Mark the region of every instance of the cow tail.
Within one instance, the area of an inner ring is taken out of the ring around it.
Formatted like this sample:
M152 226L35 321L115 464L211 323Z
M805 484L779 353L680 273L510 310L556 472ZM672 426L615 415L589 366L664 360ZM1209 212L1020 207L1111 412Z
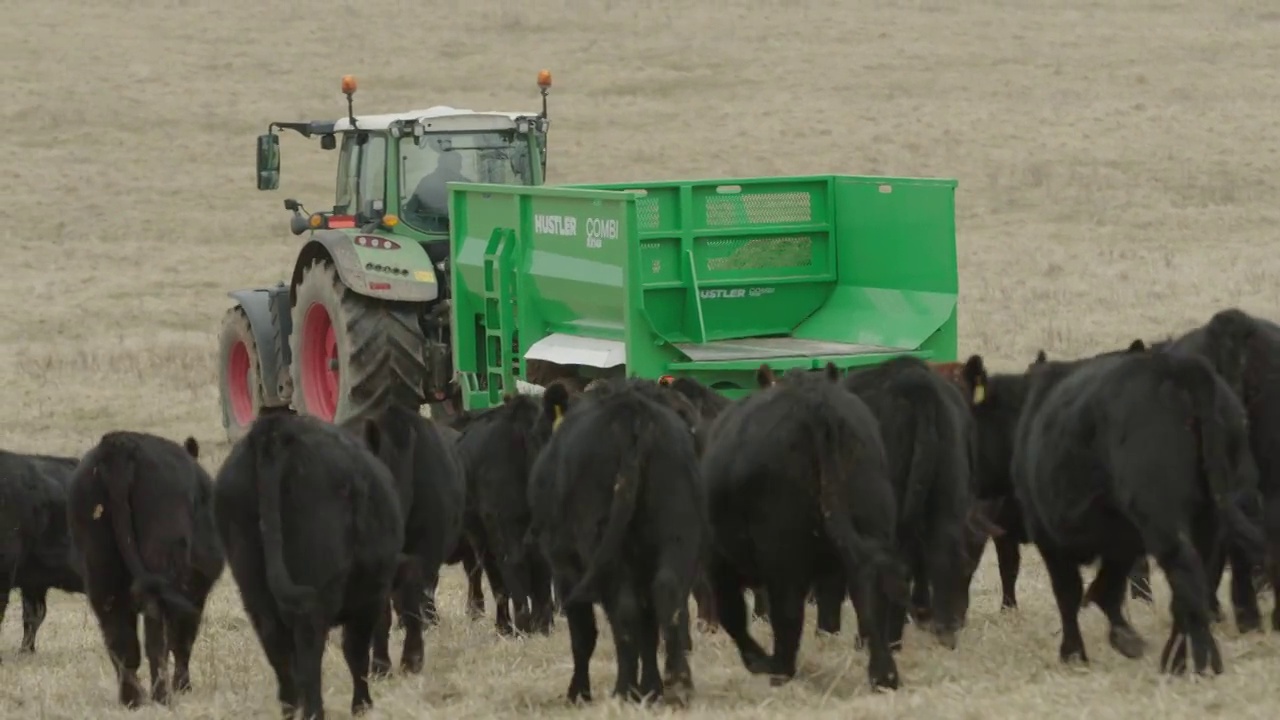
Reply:
M620 555L632 519L635 513L641 488L643 473L641 461L649 450L650 440L648 429L642 426L642 419L634 429L635 442L629 452L624 453L616 478L608 520L596 549L583 576L564 600L565 605L595 601L594 590L600 571L614 561Z
M1189 393L1192 401L1194 422L1198 430L1201 476L1207 484L1206 489L1219 511L1226 530L1233 543L1254 558L1264 558L1266 554L1266 540L1260 528L1245 515L1233 497L1238 485L1231 463L1228 429L1217 407L1217 387L1211 369L1199 363L1179 358L1181 386Z
M159 619L162 610L186 617L197 615L199 611L174 588L167 578L151 572L144 565L139 554L129 496L137 471L132 447L122 441L107 439L93 471L99 476L105 490L109 520L114 538L121 557L132 578L131 594L148 617Z
M906 602L906 585L902 569L882 544L859 533L854 525L841 489L847 484L849 471L844 465L843 454L853 450L843 445L834 428L829 424L818 429L815 438L820 442L817 455L818 498L822 525L829 539L836 547L849 581L856 581L866 569L873 569L880 578L882 587L890 590L895 599Z
M315 601L315 589L295 584L290 575L284 557L282 523L281 480L286 469L283 462L271 459L285 456L285 447L260 447L256 448L256 474L259 516L268 588L278 603L285 609L298 614L304 614L310 611ZM277 438L269 437L262 442L270 443Z
M913 448L902 506L899 512L899 523L913 526L923 512L926 501L939 473L936 448L929 440L939 426L936 398L927 392L920 392L918 388L908 385L904 394L906 400L911 406L910 413L916 420L913 430Z

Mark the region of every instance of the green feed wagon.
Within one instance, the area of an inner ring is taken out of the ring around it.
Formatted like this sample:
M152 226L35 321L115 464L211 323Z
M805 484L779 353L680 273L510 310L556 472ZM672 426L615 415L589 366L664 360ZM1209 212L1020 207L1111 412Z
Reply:
M450 185L453 361L466 409L493 406L526 374L529 360L570 367L579 377L688 375L732 398L753 389L755 372L763 362L777 369L863 366L906 354L951 362L957 351L957 274L953 180L833 175L542 187L458 183Z
M388 401L440 407L454 388L460 389L464 408L483 408L499 402L504 393L530 389L530 363L550 376L689 375L733 398L749 391L761 362L780 369L867 365L906 353L943 361L955 359L957 280L953 180L838 176L759 178L546 187L549 71L538 74L542 110L522 112L475 111L439 105L406 112L354 115L355 77L343 77L346 118L272 123L256 140L258 190L275 190L280 182L280 130L290 130L337 154L333 206L310 213L295 199L284 200L293 234L305 237L291 268L276 285L236 289L221 326L218 353L221 418L231 441L241 436L258 415L282 408L339 422Z

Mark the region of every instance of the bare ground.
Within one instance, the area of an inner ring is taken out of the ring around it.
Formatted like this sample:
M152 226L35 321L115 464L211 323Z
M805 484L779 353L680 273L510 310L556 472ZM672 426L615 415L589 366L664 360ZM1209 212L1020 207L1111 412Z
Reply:
M549 0L524 6L492 0L293 2L154 0L76 4L13 0L0 27L6 98L0 113L6 198L0 334L0 443L11 449L80 454L106 430L125 427L201 439L211 470L226 456L216 405L215 333L230 290L282 280L298 246L279 203L285 196L322 206L331 193L334 156L291 136L285 140L282 189L270 195L253 190L252 143L268 120L339 116L338 76L359 75L358 106L368 112L447 103L483 109L536 109L535 70L553 69L551 181L572 182L835 172L958 177L963 353L980 352L997 368L1020 367L1041 346L1054 355L1082 355L1186 329L1227 304L1272 314L1280 301L1274 227L1280 214L1280 147L1274 136L1280 101L1280 12L1267 0L874 2ZM1154 651L1141 661L1125 661L1107 647L1100 612L1083 613L1092 668L1068 670L1057 663L1058 618L1039 559L1027 552L1018 613L1000 613L992 553L979 574L970 624L954 653L911 633L900 661L905 687L894 695L872 695L852 639L805 639L798 681L780 690L746 673L723 635L697 636L692 660L699 694L687 717L1133 718L1276 717L1280 640L1273 634L1243 639L1228 625L1219 628L1228 674L1209 682L1159 677L1155 657L1169 625L1167 590L1157 578L1157 608L1130 608ZM499 640L489 622L470 624L462 613L460 567L446 569L443 625L431 634L426 675L376 684L374 717L603 716L653 714L601 699L589 710L563 707L571 660L562 620L551 639ZM57 718L168 716L163 709L117 710L106 654L83 598L55 595L36 656L18 655L17 597L1 640L3 714ZM193 665L196 690L176 707L178 717L274 717L274 683L227 575L216 589ZM336 646L326 658L326 703L345 717L351 687ZM593 667L600 699L613 684L612 646L605 630Z

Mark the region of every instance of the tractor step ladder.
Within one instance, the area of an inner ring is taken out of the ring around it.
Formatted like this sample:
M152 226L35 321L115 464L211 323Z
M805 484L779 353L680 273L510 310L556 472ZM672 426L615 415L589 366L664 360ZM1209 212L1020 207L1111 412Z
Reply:
M483 264L484 290L484 325L485 345L483 349L486 385L485 390L489 397L490 406L501 404L504 389L514 388L514 376L508 354L513 347L515 282L508 261L516 242L515 230L495 227L485 249Z

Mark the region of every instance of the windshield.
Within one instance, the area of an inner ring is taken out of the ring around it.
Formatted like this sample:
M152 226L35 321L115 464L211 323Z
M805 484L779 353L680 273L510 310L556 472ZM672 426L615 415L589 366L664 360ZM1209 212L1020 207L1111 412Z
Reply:
M411 226L426 232L443 232L448 230L447 182L474 182L530 185L532 176L527 145L512 131L503 132L439 133L403 139L401 143L401 218Z

